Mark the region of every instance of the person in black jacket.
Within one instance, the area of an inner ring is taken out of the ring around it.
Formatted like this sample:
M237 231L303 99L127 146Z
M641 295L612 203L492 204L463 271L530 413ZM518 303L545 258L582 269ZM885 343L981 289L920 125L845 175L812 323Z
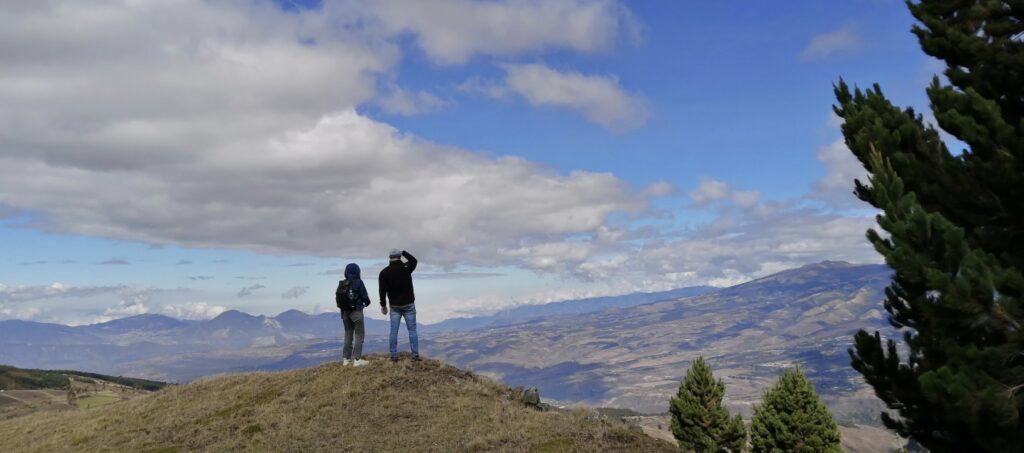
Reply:
M405 318L413 361L420 361L416 325L415 297L411 275L417 265L417 259L407 252L395 249L389 253L389 265L380 272L378 280L381 309L382 314L388 315L388 302L390 302L390 324L389 347L390 356L392 361L397 361L398 356L397 343L401 319ZM407 262L402 261L403 256Z
M364 321L362 309L371 303L366 287L361 279L359 266L355 263L351 263L346 266L344 274L345 279L340 281L336 294L336 301L340 310L345 333L343 351L343 365L363 366L369 363L362 359L362 349L365 333Z

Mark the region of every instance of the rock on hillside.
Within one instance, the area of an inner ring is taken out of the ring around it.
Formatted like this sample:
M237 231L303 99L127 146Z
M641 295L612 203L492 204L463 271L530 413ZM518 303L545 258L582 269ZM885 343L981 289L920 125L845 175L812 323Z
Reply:
M82 412L38 414L0 422L0 451L240 451L550 451L675 451L675 445L649 437L624 425L588 417L584 410L572 413L540 412L509 399L510 388L437 361L391 363L379 356L371 358L371 365L361 368L343 367L336 363L285 372L236 374L204 380L188 385L166 389L141 398Z

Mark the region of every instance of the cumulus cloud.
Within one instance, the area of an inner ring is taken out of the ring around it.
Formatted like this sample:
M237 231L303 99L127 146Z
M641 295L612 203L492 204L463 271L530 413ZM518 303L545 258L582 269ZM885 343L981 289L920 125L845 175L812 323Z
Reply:
M76 286L56 282L49 285L17 285L11 286L4 284L0 284L0 319L18 319L29 320L38 318L44 311L33 302L52 299L67 298L86 298L99 295L116 293L127 287L121 286Z
M41 310L36 307L23 306L17 307L7 306L6 304L0 303L0 320L6 320L10 319L21 320L35 320L40 316Z
M750 208L755 206L758 204L761 195L759 191L733 191L732 196L732 200L741 207L746 208Z
M692 231L646 242L641 246L603 261L595 260L579 265L576 270L582 279L602 280L611 275L624 284L606 289L609 293L618 294L636 291L654 291L696 285L730 286L786 269L824 260L843 260L858 263L879 262L880 258L864 237L864 231L876 225L872 216L845 216L814 208L783 204L772 204L755 209L723 211L717 219Z
M215 277L211 276L204 275L200 275L198 276L189 276L188 279L196 281L202 281L211 280Z
M132 316L146 314L150 311L144 301L130 300L123 300L120 304L108 308L99 316L94 319L93 323L100 323Z
M481 272L424 272L420 273L417 273L416 278L419 279L445 280L452 279L468 279L483 278L500 277L506 275L501 273Z
M105 265L126 265L130 264L126 259L122 258L113 258L106 260L98 263L98 264Z
M729 201L742 208L749 209L757 206L760 200L761 193L758 191L738 191L733 189L728 183L710 178L702 178L698 186L688 194L697 207L705 207L718 202Z
M463 63L476 54L510 56L538 50L566 50L585 53L601 52L613 48L619 41L634 41L638 37L639 27L629 10L620 2L612 0L562 0L558 1L526 0L477 1L471 0L439 0L427 2L416 0L393 0L355 3L326 4L327 9L346 9L343 15L358 18L364 28L386 35L412 35L415 42L431 60L439 64Z
M441 109L447 104L444 100L429 92L421 90L419 91L409 91L392 84L388 91L380 98L376 102L384 112L395 115L411 116L435 112Z
M864 43L856 27L850 23L835 30L815 36L809 42L802 52L800 57L804 60L812 60L824 58L837 53L859 50Z
M0 283L0 303L14 303L62 297L82 298L121 291L128 287L124 286L76 286L56 282L49 285L20 285L10 286Z
M621 28L622 8L613 2L549 2L409 4L378 2L347 10L342 2L299 14L283 13L268 3L183 1L179 2L83 5L75 2L31 2L15 8L4 3L2 41L26 44L0 48L0 205L39 215L29 226L49 231L160 244L323 256L376 257L399 241L436 264L517 265L537 258L496 252L594 234L612 213L643 209L644 198L611 174L580 171L561 174L516 157L495 157L428 143L358 113L356 107L374 98L377 75L391 71L398 56L397 34L412 32L428 54L449 62L482 52L500 54L552 47L583 51L599 49L592 37ZM450 27L419 25L420 16L460 6L479 9L486 30L515 30L489 42L486 35L460 44L446 44L451 36L467 37L463 18ZM612 93L609 100L581 101L597 120L618 123L621 113L609 110L617 102L635 111L630 100ZM614 87L610 78L556 73L595 87ZM524 33L522 27L557 27L557 33ZM376 20L386 25L380 35L366 36ZM527 12L492 20L507 11ZM421 9L432 11L394 18Z
M666 181L655 181L648 185L645 191L647 195L654 197L662 197L667 196L672 194L675 190L672 184Z
M847 147L843 139L839 139L818 149L816 157L826 168L826 174L816 182L811 193L811 197L829 202L840 207L845 207L860 203L852 193L855 179L866 182L868 175L864 167Z
M523 97L532 105L566 108L576 111L592 122L599 124L613 131L623 131L640 126L645 123L649 115L648 109L644 100L636 95L625 92L620 86L616 77L608 75L587 75L574 71L559 71L537 63L516 65L512 64L504 65L506 72L505 84L509 90Z
M180 319L189 320L202 320L211 319L228 310L225 306L207 304L207 302L191 302L187 303L164 305L161 311L162 314Z
M265 288L265 286L260 284L255 284L257 285L252 285L244 287L235 295L239 298L243 298L251 295L254 291L259 290Z
M286 300L289 299L297 299L305 295L309 288L309 286L293 286L281 294L281 298Z
M117 291L120 301L117 305L111 306L106 308L101 315L95 317L92 322L96 323L100 323L122 318L150 313L151 312L149 304L151 300L154 296L171 293L189 292L185 289L138 288L134 287L122 286Z
M728 197L731 190L728 184L724 182L709 178L703 178L696 189L689 194L691 199L699 206L705 206L711 203L725 199Z

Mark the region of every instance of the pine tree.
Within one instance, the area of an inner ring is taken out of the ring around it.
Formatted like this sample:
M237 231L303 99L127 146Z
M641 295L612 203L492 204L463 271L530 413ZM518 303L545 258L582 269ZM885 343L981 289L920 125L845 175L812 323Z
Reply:
M746 444L746 430L740 415L730 418L727 409L722 406L725 384L721 379L715 380L709 367L701 356L694 361L680 385L677 395L670 400L671 426L673 434L682 448L700 453L709 452L740 452Z
M766 392L761 403L755 406L751 427L751 444L753 453L770 452L841 452L839 430L826 406L816 392L811 382L797 369L791 369L783 372L776 384Z
M843 131L847 146L869 171L869 183L854 182L857 197L881 210L877 223L888 235L869 230L867 236L894 272L884 303L892 325L903 332L904 350L878 333L857 332L851 352L852 363L897 417L881 414L886 426L936 452L1024 451L1024 241L1024 2L978 0L950 1L925 0L907 5L920 24L913 29L925 53L945 62L948 85L935 78L927 91L938 126L970 147L955 154L949 151L937 131L911 109L901 110L890 103L879 87L851 92L842 80L835 89L839 105L834 110L844 120Z

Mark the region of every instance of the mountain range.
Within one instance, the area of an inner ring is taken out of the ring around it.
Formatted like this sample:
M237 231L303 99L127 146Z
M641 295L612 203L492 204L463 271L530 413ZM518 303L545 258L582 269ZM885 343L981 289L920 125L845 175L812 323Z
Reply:
M583 402L591 405L629 408L645 412L661 412L693 359L702 354L727 383L727 404L745 414L784 367L799 366L811 377L834 411L856 421L877 416L880 405L850 365L846 351L856 330L890 329L880 302L891 271L885 266L824 262L782 272L729 288L684 288L670 292L571 301L517 308L490 315L426 325L421 329L421 348L425 354L499 379L510 385L538 386L544 399L557 403ZM313 315L291 310L272 317L229 311L209 321L184 321L157 315L143 315L93 325L76 327L20 321L0 321L0 362L22 367L74 369L180 382L219 373L304 367L338 359L340 324L336 312ZM366 351L386 351L386 321L368 319Z

